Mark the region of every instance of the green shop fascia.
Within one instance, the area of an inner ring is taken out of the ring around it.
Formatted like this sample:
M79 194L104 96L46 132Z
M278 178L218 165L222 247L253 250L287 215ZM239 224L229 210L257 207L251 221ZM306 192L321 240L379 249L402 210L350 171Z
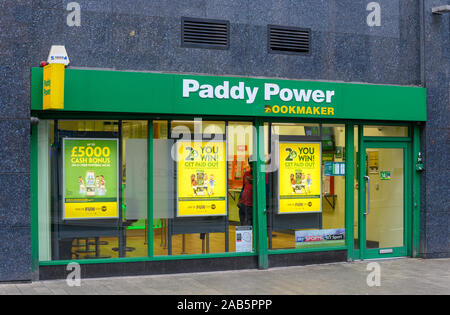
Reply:
M419 243L420 165L420 124L426 121L426 89L419 87L292 80L286 79L186 74L74 69L65 68L64 97L64 108L57 110L43 110L43 68L31 68L31 115L40 119L95 120L148 120L150 138L153 120L186 119L251 121L255 127L253 153L265 145L264 132L259 131L264 124L289 123L341 124L345 126L345 149L343 153L345 162L345 245L327 248L301 248L270 250L267 244L267 211L264 168L265 160L257 158L253 174L256 179L254 220L254 251L249 253L230 253L183 256L154 256L149 248L148 257L84 260L79 263L98 263L184 259L233 257L238 256L256 256L259 268L268 268L271 255L290 254L317 251L346 250L348 259L360 259L395 256L417 256ZM356 167L368 163L364 148L404 148L404 208L404 241L400 249L370 251L361 241L365 239L366 209L366 189L357 190L357 186L366 188L367 168ZM38 161L38 128L34 124L31 137L32 241L33 266L62 265L68 261L39 261L38 189L39 166ZM364 126L405 126L409 129L406 137L374 137L364 134ZM148 193L148 217L152 217L153 195ZM148 158L148 179L152 178L152 158ZM153 241L150 223L148 236L149 244ZM152 156L152 146L149 140L149 157ZM153 184L149 179L149 193Z

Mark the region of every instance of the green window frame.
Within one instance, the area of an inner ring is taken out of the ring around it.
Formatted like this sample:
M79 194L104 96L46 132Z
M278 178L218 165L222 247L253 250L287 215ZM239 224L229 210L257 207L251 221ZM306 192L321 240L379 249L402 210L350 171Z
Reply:
M250 256L257 256L259 269L268 269L270 255L341 250L347 250L348 259L360 259L360 252L354 248L354 203L353 199L355 170L354 147L354 126L361 126L365 124L382 125L400 125L409 127L409 137L403 138L396 138L390 137L383 140L377 137L376 141L387 141L394 142L398 141L409 142L412 146L407 163L412 175L410 181L412 192L408 202L413 206L411 213L407 244L408 249L407 255L417 257L419 250L420 202L420 174L414 170L415 160L420 150L420 126L405 122L397 123L325 119L298 119L290 118L236 117L232 116L220 117L212 116L183 116L120 114L74 113L32 111L32 115L37 116L41 119L93 119L148 120L148 178L153 179L153 149L152 145L153 133L153 120L159 120L192 119L200 117L204 120L213 120L252 121L255 127L254 152L259 152L259 148L264 147L264 133L262 128L266 122L286 122L332 124L345 124L346 163L345 194L345 219L346 241L345 246L321 248L295 249L277 249L269 250L267 246L266 203L264 167L264 162L258 156L254 177L257 181L257 187L254 199L256 205L254 227L254 252L242 253L231 252L227 253L199 254L191 255L153 256L153 229L152 224L148 223L148 257L134 257L57 261L39 261L38 208L38 150L37 135L38 129L36 125L32 126L30 149L31 225L31 240L32 270L37 271L40 266L65 265L70 262L76 262L80 264L91 264L125 262L133 262L216 258ZM153 181L148 180L148 218L153 218Z

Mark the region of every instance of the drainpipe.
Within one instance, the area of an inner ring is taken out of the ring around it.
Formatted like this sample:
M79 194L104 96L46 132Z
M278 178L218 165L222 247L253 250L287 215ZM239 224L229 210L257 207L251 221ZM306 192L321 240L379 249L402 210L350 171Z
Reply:
M420 44L420 85L425 88L426 86L426 80L425 57L425 0L419 0L419 10ZM421 253L425 253L426 241L422 242L420 240L420 229L423 225L425 230L423 232L426 240L426 227L420 221L421 211L414 211L415 207L413 207L412 215L413 217L413 222L419 222L419 227L415 229L413 225L412 234L412 251L413 257L419 257ZM412 175L413 185L413 206L417 198L416 199L417 194L420 194L420 191L416 191L416 183L417 177ZM419 229L419 244L417 244L418 248L414 248L414 241L415 237L414 233ZM422 139L424 132L424 125L419 125L419 133ZM415 145L421 145L414 141L413 142L413 152L417 152ZM415 213L420 218L414 218ZM413 137L419 136L416 132ZM419 208L422 203L419 199ZM414 155L414 164L416 158ZM415 171L413 167L413 175ZM424 198L421 195L420 199ZM426 148L422 148L422 151ZM424 184L422 180L422 186Z
M420 34L420 75L421 85L422 87L426 87L425 68L425 0L419 0L419 12Z

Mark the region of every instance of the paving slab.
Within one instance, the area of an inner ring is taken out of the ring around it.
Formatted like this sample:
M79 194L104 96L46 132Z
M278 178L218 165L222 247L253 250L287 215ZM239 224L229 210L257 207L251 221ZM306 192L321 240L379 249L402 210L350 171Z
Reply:
M65 280L39 281L28 283L0 283L0 295L218 295L222 296L231 295L371 295L397 294L418 295L450 295L450 259L428 259L402 258L398 259L377 260L278 268L273 268L265 270L249 270L180 274L88 279L81 279L81 286L69 286ZM379 268L379 285L368 285L367 278L376 279L369 275L374 269L368 270L369 263L376 263Z

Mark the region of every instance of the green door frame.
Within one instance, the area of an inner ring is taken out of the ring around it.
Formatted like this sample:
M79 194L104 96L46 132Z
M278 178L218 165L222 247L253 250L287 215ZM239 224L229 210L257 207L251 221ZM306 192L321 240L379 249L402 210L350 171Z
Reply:
M358 225L359 255L359 259L370 259L392 257L397 257L410 255L412 229L411 224L412 210L411 203L412 197L411 164L411 143L409 138L366 137L362 136L363 128L360 128L359 136L360 135L359 157L360 165L358 174L359 190ZM366 212L366 192L367 194L365 175L366 177L366 155L365 153L367 148L386 148L403 149L404 163L404 243L402 247L389 248L393 252L383 253L379 252L384 248L370 249L366 249L366 217L364 213Z

